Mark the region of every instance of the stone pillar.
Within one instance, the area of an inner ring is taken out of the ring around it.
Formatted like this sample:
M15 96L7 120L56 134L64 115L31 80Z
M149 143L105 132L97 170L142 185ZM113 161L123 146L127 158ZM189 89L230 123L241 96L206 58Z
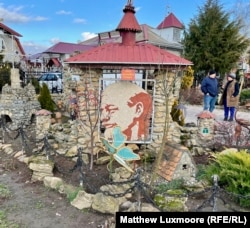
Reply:
M209 140L213 139L214 135L214 119L210 118L200 118L198 122L198 130L200 137L204 139Z
M51 114L53 114L49 111L44 109L42 109L36 112L36 137L39 139L44 138L44 137L48 132L49 129L51 125Z
M201 139L211 140L214 136L214 125L215 115L212 113L208 111L202 111L202 112L198 114L198 129L199 135Z
M11 87L14 88L21 88L21 84L19 72L19 69L13 68L11 70Z

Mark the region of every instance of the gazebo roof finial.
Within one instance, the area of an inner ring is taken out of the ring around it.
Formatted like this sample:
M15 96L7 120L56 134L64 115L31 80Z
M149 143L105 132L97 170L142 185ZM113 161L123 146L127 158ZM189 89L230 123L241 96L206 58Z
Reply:
M133 4L133 0L128 0L127 5L132 5Z

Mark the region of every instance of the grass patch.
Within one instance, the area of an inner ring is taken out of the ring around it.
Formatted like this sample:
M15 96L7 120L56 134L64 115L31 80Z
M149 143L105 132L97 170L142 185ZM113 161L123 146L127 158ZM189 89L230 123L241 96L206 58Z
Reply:
M7 186L0 184L0 198L10 198L11 196L11 192Z
M18 224L8 221L6 213L4 211L0 210L0 228L19 228L20 226Z

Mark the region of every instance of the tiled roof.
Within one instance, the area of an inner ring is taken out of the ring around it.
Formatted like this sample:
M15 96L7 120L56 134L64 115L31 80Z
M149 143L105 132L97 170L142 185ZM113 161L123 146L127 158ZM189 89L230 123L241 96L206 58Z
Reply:
M157 173L168 181L171 181L177 166L181 158L182 154L182 152L175 149L172 151L168 151L168 158L167 160L165 159L161 162L158 168L158 169Z
M162 65L160 66L167 65L192 65L192 63L185 59L166 51L157 47L153 45L144 43L132 45L128 46L117 43L109 43L111 44L106 44L92 49L79 54L69 58L65 62L69 63L104 64L129 64L152 65Z
M163 157L157 171L158 174L168 181L170 181L173 179L174 175L178 170L177 170L179 162L180 162L184 154L184 153L188 153L188 149L185 147L180 145L176 145L169 143L167 143L164 149L164 152ZM190 158L192 161L192 158L190 154Z
M93 46L80 44L68 43L64 42L60 42L56 44L43 52L44 53L53 53L70 54L76 52L80 52L89 50L96 46Z
M162 29L172 27L178 28L182 29L183 28L183 24L179 21L173 13L170 13L157 27L157 29Z

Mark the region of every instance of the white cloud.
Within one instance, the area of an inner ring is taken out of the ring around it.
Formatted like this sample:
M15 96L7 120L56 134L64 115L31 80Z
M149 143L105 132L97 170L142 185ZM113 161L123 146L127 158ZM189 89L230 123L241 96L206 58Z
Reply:
M39 16L38 16L34 18L32 18L36 21L43 21L48 20L48 18Z
M63 10L59 10L61 11L57 11L56 14L61 15L68 15L72 14L72 12Z
M81 34L82 38L83 36L83 41L90 39L97 36L97 34L88 32L84 32L82 33Z
M135 10L137 12L141 10L141 7L136 7Z
M86 20L81 18L75 18L73 22L75 23L79 23L86 24Z
M30 18L17 12L17 10L9 10L2 7L0 7L0 15L4 15L4 21L13 22L26 22L30 20Z
M35 43L31 41L26 41L28 42L22 42L22 46L24 49L27 56L43 52L44 51L47 49L48 49L48 47L44 45L38 44Z
M51 38L50 41L51 44L53 45L61 41L60 39L55 37L56 38Z
M26 15L19 12L23 7L19 6L20 7L9 6L8 8L4 8L1 4L0 6L0 15L4 15L4 22L8 22L23 23L31 21L43 21L48 19L49 18L39 16L35 17L26 16Z

